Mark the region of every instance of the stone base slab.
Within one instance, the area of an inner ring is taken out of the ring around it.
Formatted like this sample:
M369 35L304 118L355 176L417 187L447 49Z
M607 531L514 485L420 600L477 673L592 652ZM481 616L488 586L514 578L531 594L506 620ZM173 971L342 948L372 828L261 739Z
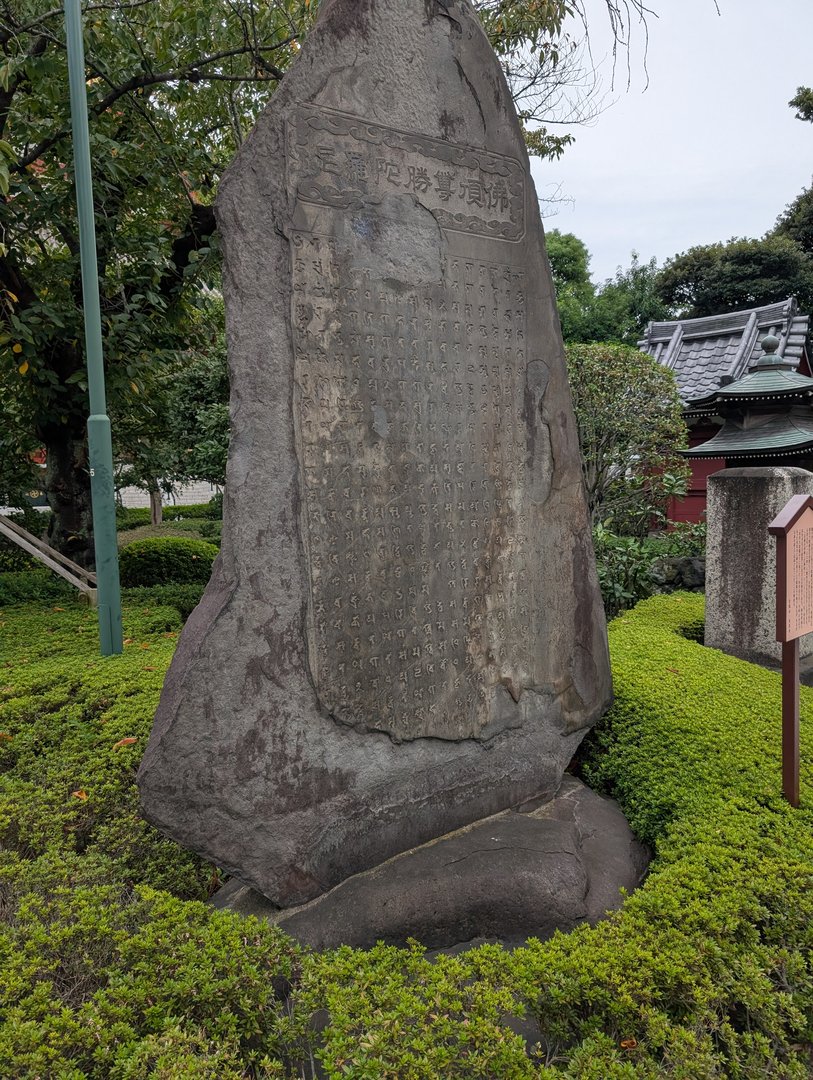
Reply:
M597 795L572 776L566 776L554 798L530 812L506 811L401 854L368 871L355 875L307 905L282 910L234 878L213 897L213 906L268 919L302 943L320 950L341 946L369 947L378 941L401 946L412 937L431 949L447 949L479 939L498 940L508 945L519 945L529 937L548 938L557 930L567 931L586 921L592 924L622 903L621 888L631 892L643 879L649 860L649 851L635 839L617 803Z

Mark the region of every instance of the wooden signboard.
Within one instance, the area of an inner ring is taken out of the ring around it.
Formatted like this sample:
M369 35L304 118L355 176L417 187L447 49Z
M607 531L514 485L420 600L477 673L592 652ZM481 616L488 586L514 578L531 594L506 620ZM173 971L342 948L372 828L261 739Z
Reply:
M813 631L813 495L795 495L769 526L769 532L777 538L777 571L776 637L782 644L782 693L783 709L782 732L782 763L783 793L793 807L799 806L799 638Z

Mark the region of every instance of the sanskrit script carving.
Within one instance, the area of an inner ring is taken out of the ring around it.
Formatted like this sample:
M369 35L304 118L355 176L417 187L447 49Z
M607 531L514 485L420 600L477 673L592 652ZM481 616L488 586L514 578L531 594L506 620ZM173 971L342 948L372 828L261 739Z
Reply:
M421 730L452 739L479 733L489 713L488 691L501 681L513 687L528 668L529 602L525 589L526 516L517 507L516 490L524 468L522 410L524 358L524 274L509 267L449 259L441 286L395 292L361 268L344 281L336 271L337 242L308 234L294 234L294 315L299 439L303 465L312 595L310 651L319 693L328 710L347 723L378 726L402 739Z

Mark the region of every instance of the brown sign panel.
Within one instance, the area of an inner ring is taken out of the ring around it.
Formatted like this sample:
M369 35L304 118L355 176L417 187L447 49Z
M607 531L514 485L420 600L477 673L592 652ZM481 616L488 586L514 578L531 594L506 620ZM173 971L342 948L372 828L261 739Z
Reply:
M813 497L806 495L798 495L793 497L769 527L769 531L777 537L777 640L781 642L792 641L813 631Z

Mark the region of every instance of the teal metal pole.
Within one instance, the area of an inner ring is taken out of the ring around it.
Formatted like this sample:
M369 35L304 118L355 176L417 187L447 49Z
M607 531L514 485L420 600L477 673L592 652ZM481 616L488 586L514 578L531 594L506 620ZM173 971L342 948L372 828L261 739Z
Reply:
M86 349L90 406L90 415L87 423L96 568L98 587L98 611L101 654L106 656L121 653L123 649L122 618L118 558L111 428L106 406L97 253L92 188L84 51L80 0L65 0L65 11L73 137L75 179L78 209Z

